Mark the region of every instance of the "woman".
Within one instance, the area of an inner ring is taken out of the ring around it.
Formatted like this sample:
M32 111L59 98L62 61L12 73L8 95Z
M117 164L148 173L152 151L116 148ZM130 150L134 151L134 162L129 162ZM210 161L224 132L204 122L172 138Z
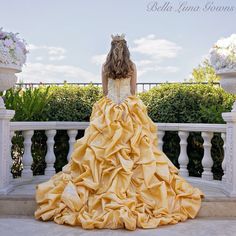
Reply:
M155 228L160 225L175 224L188 218L195 218L201 206L201 199L204 195L201 190L190 185L185 179L178 175L178 170L163 152L158 149L157 128L147 113L147 109L143 102L136 95L136 83L137 77L136 66L130 59L130 55L124 35L112 36L111 49L102 68L103 97L94 104L90 120L90 126L86 128L84 136L76 141L69 163L64 167L62 171L56 174L48 181L40 184L36 188L36 199L38 207L35 213L35 218L45 221L52 220L59 224L79 225L86 229L101 228L125 228L133 231L137 228Z

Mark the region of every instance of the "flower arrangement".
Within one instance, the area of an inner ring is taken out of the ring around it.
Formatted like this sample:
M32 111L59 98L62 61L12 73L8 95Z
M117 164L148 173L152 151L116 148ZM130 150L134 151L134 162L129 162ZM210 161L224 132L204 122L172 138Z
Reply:
M220 73L236 71L236 34L232 34L231 36L227 38L223 38L219 39L216 43L210 50L210 54L209 56L210 62L213 67L216 71L216 73Z
M6 32L4 32L1 27L0 30L0 64L9 65L14 65L20 67L26 62L26 54L29 52L26 48L26 43L24 40L17 37L18 33Z

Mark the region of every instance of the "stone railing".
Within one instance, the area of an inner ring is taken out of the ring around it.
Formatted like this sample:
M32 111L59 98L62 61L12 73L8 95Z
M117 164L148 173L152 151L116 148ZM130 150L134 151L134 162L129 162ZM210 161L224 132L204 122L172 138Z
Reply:
M81 82L74 83L70 83L66 81L64 81L64 83L25 83L16 83L15 87L29 88L33 88L37 87L41 85L48 86L52 85L61 86L66 85L64 84L71 85L86 86L92 84L95 86L102 87L102 83L100 82L81 83ZM181 83L182 84L188 85L197 84L193 82L138 82L137 85L137 91L139 92L143 92L147 91L156 86L157 86L168 83L169 84ZM218 87L220 86L219 82L212 82L213 86L217 86ZM206 82L201 82L201 84L209 84Z
M31 168L33 161L31 150L32 143L31 139L35 130L44 130L47 137L47 153L45 158L46 166L44 178L48 178L54 174L55 174L54 164L55 160L54 147L54 137L56 134L57 130L66 130L69 137L69 151L67 157L69 161L78 130L85 130L88 126L90 122L9 122L13 114L11 111L7 110L2 114L0 109L0 193L5 194L15 187L11 183L15 181L24 180L31 180L37 176L33 176ZM236 196L236 150L234 145L236 138L236 114L231 112L222 114L227 124L202 124L188 123L184 124L172 123L156 123L158 130L158 148L162 150L164 136L166 131L177 131L180 141L180 153L178 160L180 167L180 174L185 177L190 176L187 167L189 160L187 153L187 139L189 135L189 132L200 132L203 139L204 154L202 160L203 172L201 177L192 177L197 181L202 181L208 184L216 185L220 188L222 188L227 195L232 197ZM22 131L23 139L24 151L22 160L23 166L22 176L16 180L12 178L12 174L10 173L11 163L10 148L11 150L11 141L16 131ZM224 173L222 180L213 180L213 174L211 170L213 165L213 160L211 154L211 140L213 137L214 133L220 133L224 143L223 149L225 154L222 166Z

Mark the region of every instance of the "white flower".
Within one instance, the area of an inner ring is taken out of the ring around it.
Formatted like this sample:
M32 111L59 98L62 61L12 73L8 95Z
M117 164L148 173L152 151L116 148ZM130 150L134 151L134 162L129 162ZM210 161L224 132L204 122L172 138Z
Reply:
M232 34L230 37L226 38L222 38L217 41L215 45L211 48L209 52L210 56L210 61L211 65L215 68L216 72L224 72L229 71L236 70L236 34Z
M26 50L25 41L23 40L18 38L17 36L18 35L11 32L4 32L1 27L0 30L0 63L5 64L13 64L17 65L21 67L26 61L26 55L28 52L27 48Z

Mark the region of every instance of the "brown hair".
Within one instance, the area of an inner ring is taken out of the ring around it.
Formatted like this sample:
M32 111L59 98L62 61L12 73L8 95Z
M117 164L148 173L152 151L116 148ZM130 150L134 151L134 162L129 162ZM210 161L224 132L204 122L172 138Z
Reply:
M106 77L109 78L116 79L125 78L129 76L133 71L133 63L130 58L130 53L127 44L126 40L124 39L115 40L113 39L111 43L111 48L107 56L106 61L104 64L104 72Z

